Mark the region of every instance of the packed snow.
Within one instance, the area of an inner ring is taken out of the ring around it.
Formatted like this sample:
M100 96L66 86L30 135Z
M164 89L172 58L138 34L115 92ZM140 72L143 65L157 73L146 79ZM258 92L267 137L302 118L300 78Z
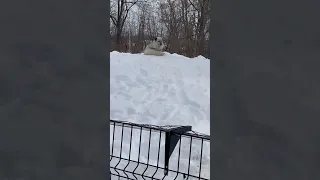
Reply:
M121 53L114 51L110 53L110 118L114 120L118 120L141 124L162 125L188 125L192 126L192 130L209 135L210 133L210 60L200 56L194 58L190 58L180 55L167 53L163 56L149 56L140 54ZM138 151L140 131L131 130L133 135L131 151L129 154L130 135L131 131L128 127L122 131L110 126L111 135L110 142L114 139L113 148L113 153L117 156L123 157L128 158L137 160L139 155L139 160L148 164L157 166L157 153L155 153L160 141L160 165L163 165L164 153L164 137L160 137L159 133L152 133L149 157L148 154L148 148L150 132L148 131L142 133L141 147L140 154ZM190 144L190 138L182 138L181 143L180 165L179 166L180 171L188 171L195 176L199 176L199 160L201 159L201 176L209 180L210 168L210 155L209 150L210 142L204 141L203 148L202 159L200 149L201 140L192 139L192 149L191 156L190 169L188 164ZM179 142L170 159L169 166L173 169L177 168L177 163ZM155 171L148 167L146 174L151 177ZM112 166L116 166L120 159L109 162ZM166 179L175 179L175 173L169 174ZM117 167L128 165L128 161L117 165ZM144 179L141 177L131 177L134 179ZM129 176L124 172L123 177ZM121 148L121 136L123 143ZM157 179L157 173L153 176ZM183 179L180 175L177 179ZM129 166L126 168L131 171ZM158 176L162 178L163 174Z

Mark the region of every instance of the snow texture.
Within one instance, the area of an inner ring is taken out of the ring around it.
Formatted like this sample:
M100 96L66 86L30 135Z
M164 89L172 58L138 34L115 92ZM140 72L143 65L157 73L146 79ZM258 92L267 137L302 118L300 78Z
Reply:
M110 53L110 119L125 121L142 124L163 125L191 125L193 131L199 132L210 135L210 60L200 56L193 58L189 58L181 55L165 53L165 55L160 57L137 54L121 53L114 51ZM159 133L152 134L149 158L148 157L149 132L147 131L142 133L141 150L139 158L147 163L156 165L157 155L155 152L159 145ZM191 160L189 173L199 177L200 146L201 141L193 138L192 143ZM179 167L180 171L188 172L188 160L190 149L190 138L182 138L181 145L180 163ZM201 171L201 176L209 179L210 169L210 142L204 140L203 149ZM131 154L131 159L138 159L139 132L133 131L133 146L129 154L129 143L123 143L121 156L127 158ZM171 157L168 167L177 168L177 156L179 142ZM120 141L121 133L116 126L114 149L120 148ZM161 148L160 153L160 160L164 159L164 137L161 137L160 143ZM129 142L130 130L125 128L124 130L123 141ZM165 179L174 179L174 172L171 177L169 172L169 176ZM155 172L151 170L145 173L151 175ZM117 151L113 150L115 154L120 155L120 149ZM112 141L113 135L112 127L110 141ZM159 163L163 165L163 160ZM179 177L176 179L183 179ZM123 164L125 166L127 162Z

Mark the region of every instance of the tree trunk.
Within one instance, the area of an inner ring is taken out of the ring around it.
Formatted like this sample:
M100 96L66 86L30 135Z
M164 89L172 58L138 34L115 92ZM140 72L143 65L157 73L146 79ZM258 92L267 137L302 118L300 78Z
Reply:
M119 31L117 31L116 38L116 47L117 51L120 51L121 49L121 32Z

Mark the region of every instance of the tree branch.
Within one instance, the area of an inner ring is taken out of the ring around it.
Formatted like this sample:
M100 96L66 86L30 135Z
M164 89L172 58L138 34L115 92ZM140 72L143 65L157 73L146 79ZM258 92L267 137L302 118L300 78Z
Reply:
M132 5L128 7L130 8L127 8L127 11L129 11L133 6L139 2L139 0L137 0L133 2L127 2L127 3Z
M189 0L189 2L193 8L197 11L200 11L194 4L191 0Z
M116 26L116 18L114 16L110 15L110 17L114 25Z

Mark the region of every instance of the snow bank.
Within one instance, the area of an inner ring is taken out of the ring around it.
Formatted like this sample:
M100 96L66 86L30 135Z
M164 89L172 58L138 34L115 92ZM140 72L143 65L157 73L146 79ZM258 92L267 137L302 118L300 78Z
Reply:
M210 60L206 59L202 56L194 58L189 58L175 54L167 54L160 57L138 54L120 53L115 51L110 53L110 115L112 119L120 120L124 120L136 123L146 123L158 125L193 125L193 130L210 135Z

